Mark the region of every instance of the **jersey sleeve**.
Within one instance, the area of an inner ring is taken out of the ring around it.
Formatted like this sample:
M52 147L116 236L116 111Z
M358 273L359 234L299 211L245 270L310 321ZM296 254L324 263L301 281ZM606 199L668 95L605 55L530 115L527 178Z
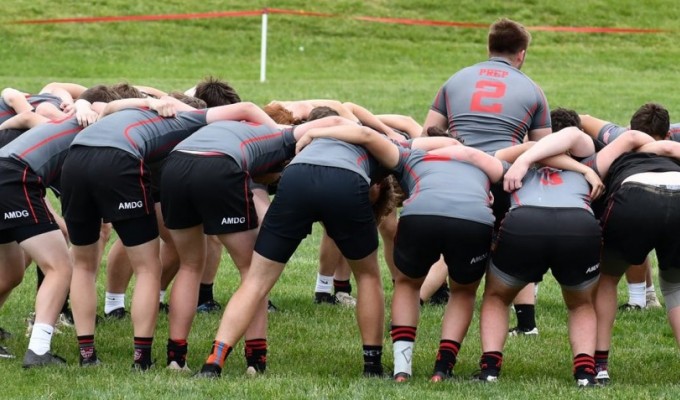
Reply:
M536 92L536 108L529 130L532 130L546 128L551 128L550 108L547 100L541 88L534 84Z
M445 86L442 86L437 93L430 109L444 116L448 116L448 103L446 94L445 90Z
M182 121L189 130L196 130L206 125L207 125L207 109L200 109L202 110L185 111L181 111L177 113L177 118Z
M620 136L623 133L629 129L612 123L608 123L603 126L598 133L597 140L606 145L610 143Z

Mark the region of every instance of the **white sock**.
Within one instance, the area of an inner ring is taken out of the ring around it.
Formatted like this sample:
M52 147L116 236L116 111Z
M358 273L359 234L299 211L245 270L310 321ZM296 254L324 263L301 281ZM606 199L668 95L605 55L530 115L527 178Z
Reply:
M407 374L412 375L412 359L414 344L414 342L412 342L401 340L399 340L393 343L394 369L394 375L402 372Z
M107 314L116 309L125 307L125 293L117 293L105 292L105 313Z
M160 290L159 299L159 303L163 303L165 298L165 295L166 291L164 290Z
M34 323L28 347L28 349L33 351L36 355L43 355L50 350L52 336L54 331L54 327L47 324L39 323Z
M650 293L656 293L655 291L655 287L653 283L652 284L646 287L646 292L648 293L652 292Z
M638 305L643 308L646 307L646 293L645 291L646 283L642 282L643 283L628 283L629 299L629 304L633 304Z
M317 278L315 292L331 293L333 288L333 276L326 276L319 274L317 274Z

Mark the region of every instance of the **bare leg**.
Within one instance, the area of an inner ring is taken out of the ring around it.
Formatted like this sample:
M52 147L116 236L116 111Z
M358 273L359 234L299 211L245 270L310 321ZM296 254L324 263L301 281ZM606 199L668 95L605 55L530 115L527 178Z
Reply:
M609 350L611 345L611 337L617 309L617 286L621 277L601 273L596 292L595 301L595 308L597 316L597 333L596 350Z
M394 260L394 239L396 235L398 223L397 213L396 208L380 222L378 229L383 241L383 248L385 261L389 269L391 275L394 279L397 269Z
M135 337L153 337L156 325L158 313L158 297L160 290L161 264L159 257L159 250L160 240L157 238L140 245L125 248L133 268L136 278L136 283L132 299L131 313Z
M433 294L445 284L448 276L448 268L442 257L434 264L433 264L425 279L420 291L420 298L423 302L427 302Z
M80 246L72 245L71 250L74 266L71 284L71 304L77 336L94 335L95 329L97 297L96 288L96 278L99 265L98 255L99 251L97 242L92 244L84 246Z

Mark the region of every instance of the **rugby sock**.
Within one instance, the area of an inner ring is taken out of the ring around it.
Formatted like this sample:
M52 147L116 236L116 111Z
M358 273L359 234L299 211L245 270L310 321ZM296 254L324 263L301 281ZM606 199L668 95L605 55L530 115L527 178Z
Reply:
M514 305L517 321L517 326L522 330L526 331L534 329L536 327L535 314L535 305L531 304L516 304Z
M81 336L77 336L77 339L79 347L79 351L81 363L85 360L96 359L95 342L94 335L85 335Z
M408 375L412 375L412 358L414 346L414 342L416 337L416 327L412 326L399 326L393 325L390 332L393 343L394 367L394 375L401 373L407 373Z
M43 355L50 350L51 341L54 330L54 327L47 324L41 323L34 323L29 343L28 348L38 355Z
M596 349L594 358L597 370L607 370L608 368L608 358L609 350L597 350Z
M587 376L594 376L596 372L595 371L595 361L593 356L584 353L580 353L574 357L573 362L573 374L576 379L582 379Z
M363 345L363 349L364 369L363 374L366 376L372 376L381 377L383 374L383 369L381 360L382 356L382 345Z
M333 282L334 289L334 293L343 292L350 294L352 290L352 286L350 280L338 280L334 279Z
M503 356L502 352L493 351L491 352L484 352L480 359L479 365L481 370L494 370L500 372L503 360Z
M150 368L152 363L151 356L153 337L134 337L134 363L140 366L143 371Z
M642 309L646 307L646 282L640 283L628 283L629 300L629 304L639 305Z
M315 293L331 293L333 286L333 276L329 276L317 274L317 278L316 282Z
M197 305L200 305L206 303L210 301L214 301L213 286L215 284L211 283L207 284L201 283L200 285L199 292L199 296Z
M245 356L247 364L247 367L252 367L258 372L263 372L266 370L267 354L267 340L263 338L257 339L251 339L245 341Z
M123 308L125 307L125 293L112 293L107 291L105 294L105 315L116 309Z
M656 295L655 288L655 287L653 283L648 286L646 286L646 293L655 293Z
M442 372L449 376L453 376L453 369L456 363L457 355L460 349L461 345L460 343L452 340L442 339L440 342L434 368L434 372Z
M167 366L174 360L180 367L184 367L186 364L186 360L188 349L188 344L187 340L181 339L168 339L167 346Z
M232 351L232 347L227 344L223 342L218 341L214 341L212 347L211 352L206 361L206 364L213 364L219 366L220 370L224 365L225 361L227 357Z

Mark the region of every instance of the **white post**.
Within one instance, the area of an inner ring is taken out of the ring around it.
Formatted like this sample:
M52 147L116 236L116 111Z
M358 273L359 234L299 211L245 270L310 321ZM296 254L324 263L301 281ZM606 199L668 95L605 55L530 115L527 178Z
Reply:
M260 82L266 82L266 65L267 43L267 31L268 13L266 8L263 9L262 20L261 45L261 55L260 78Z

